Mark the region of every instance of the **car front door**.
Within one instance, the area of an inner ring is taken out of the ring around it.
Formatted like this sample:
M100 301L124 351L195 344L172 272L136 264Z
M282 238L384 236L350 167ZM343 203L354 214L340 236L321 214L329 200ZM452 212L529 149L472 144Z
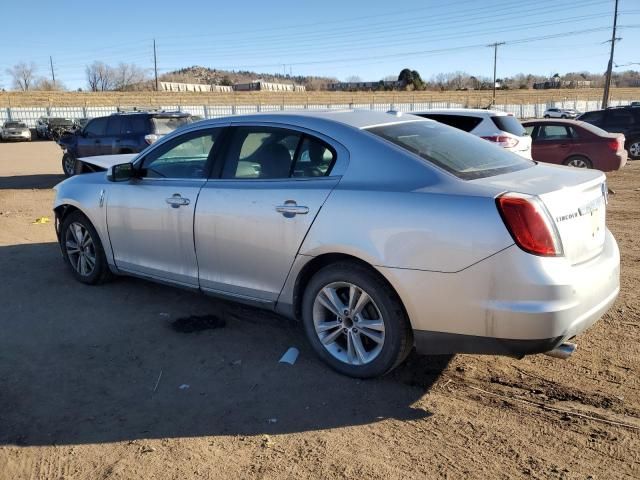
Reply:
M140 177L126 182L110 184L107 196L107 224L115 263L118 268L127 272L197 288L198 284L198 268L194 246L194 214L199 193L206 180L213 157L217 139L222 129L208 128L185 133L159 145L137 162L136 167Z
M98 117L88 122L81 134L77 136L77 157L85 157L103 155L104 149L103 151L102 140L105 134L109 117Z
M254 125L233 127L230 132L222 171L202 188L196 211L195 240L200 272L200 285L203 290L223 293L263 302L275 302L282 288L302 241L323 204L340 177L332 174L332 168L337 160L347 161L348 153L339 144L315 134L295 129Z
M101 141L102 154L108 155L120 153L120 148L119 146L121 138L121 130L123 129L124 118L120 115L111 115L109 118L106 128L105 134Z
M564 125L558 124L547 124L540 125L537 129L536 136L533 142L532 158L537 161L556 164L562 164L567 157L571 154L574 140L573 139L572 129Z

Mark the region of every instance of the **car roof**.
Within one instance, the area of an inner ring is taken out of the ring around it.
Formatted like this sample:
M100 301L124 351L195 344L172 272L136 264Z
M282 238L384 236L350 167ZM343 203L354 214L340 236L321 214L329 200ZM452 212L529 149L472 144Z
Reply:
M453 114L465 116L481 116L485 117L498 116L506 116L510 115L506 112L495 110L478 109L456 108L448 108L444 109L431 109L412 113L419 115L420 114Z
M534 125L554 124L558 124L574 126L587 130L592 133L599 136L608 137L615 137L617 134L612 134L606 131L587 122L582 121L578 120L564 119L534 119L530 120L524 121L521 122L523 126Z
M575 125L583 125L586 123L581 121L569 119L562 119L559 118L555 119L536 119L524 120L520 122L524 125L530 123L538 123L542 124L547 123L557 123Z
M396 115L378 111L364 110L328 110L306 111L300 111L276 112L242 115L199 121L198 125L217 124L225 120L235 123L255 121L256 122L270 122L300 124L312 123L318 121L329 121L361 129L385 125L421 121L430 121L410 114L401 113Z

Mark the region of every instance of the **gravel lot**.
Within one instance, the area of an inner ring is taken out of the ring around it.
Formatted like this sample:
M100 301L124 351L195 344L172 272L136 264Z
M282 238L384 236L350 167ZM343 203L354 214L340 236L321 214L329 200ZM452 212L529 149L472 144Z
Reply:
M33 224L36 217L51 216L52 188L61 179L60 149L50 141L0 145L0 479L309 478L520 478L605 479L640 478L640 161L608 177L612 195L607 221L623 252L622 291L616 305L592 329L578 339L579 351L567 362L539 355L521 360L488 356L412 357L390 376L374 381L355 381L331 372L314 357L297 325L275 315L131 278L121 278L97 288L78 284L66 269L56 244L53 224ZM176 332L171 323L182 316L212 314L225 321L224 327L192 333ZM277 363L289 346L300 347L300 356L294 367Z

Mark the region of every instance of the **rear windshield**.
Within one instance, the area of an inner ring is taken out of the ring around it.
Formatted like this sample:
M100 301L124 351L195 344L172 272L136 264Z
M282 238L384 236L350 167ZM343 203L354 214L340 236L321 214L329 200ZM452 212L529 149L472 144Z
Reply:
M524 169L531 167L534 163L478 137L438 123L429 121L419 121L415 122L399 123L370 128L368 131L385 139L407 150L440 167L462 179L468 180L496 175Z
M6 128L26 128L26 124L25 123L17 122L6 122L5 125Z
M418 114L418 116L431 119L450 126L457 128L466 132L470 132L478 126L482 122L482 118L470 116L447 114L437 114Z
M527 132L517 119L513 116L507 115L501 116L492 116L491 118L496 127L505 132L515 135L519 136L523 136L527 135Z
M183 116L181 117L152 117L152 121L154 128L155 133L160 134L167 134L184 125L191 123L191 116Z

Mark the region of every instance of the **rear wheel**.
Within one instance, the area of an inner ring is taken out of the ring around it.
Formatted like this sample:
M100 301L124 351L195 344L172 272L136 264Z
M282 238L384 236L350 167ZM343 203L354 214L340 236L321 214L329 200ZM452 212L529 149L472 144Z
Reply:
M92 285L101 283L108 279L111 275L100 239L95 229L87 217L79 211L74 211L64 218L60 230L60 243L64 259L78 281Z
M363 378L377 377L390 371L405 359L413 345L411 327L398 297L376 273L357 263L346 262L326 266L314 275L305 290L303 298L303 321L306 334L314 350L326 363L339 372L352 377Z
M562 116L561 114L561 118L563 119L566 119L567 117L567 116L563 114Z
M629 147L629 155L634 159L640 159L640 139L635 139L630 142Z
M578 168L593 168L591 161L585 157L579 156L573 156L565 159L564 165L573 167Z
M70 177L76 174L76 161L75 157L68 152L64 152L62 159L62 168L64 173L66 177Z

